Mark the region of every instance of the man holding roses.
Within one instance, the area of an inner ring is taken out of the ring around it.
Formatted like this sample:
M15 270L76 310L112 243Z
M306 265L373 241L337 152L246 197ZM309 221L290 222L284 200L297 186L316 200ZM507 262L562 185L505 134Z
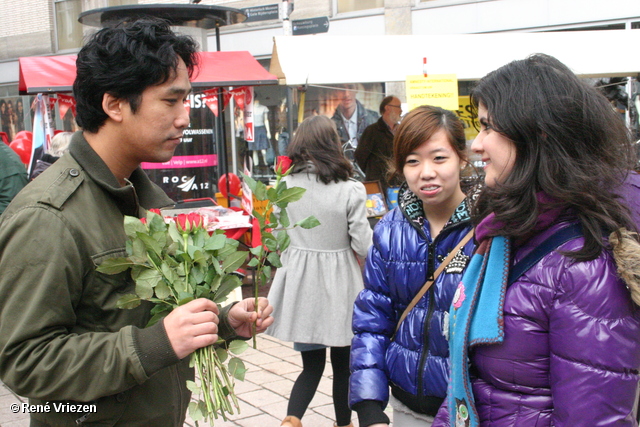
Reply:
M145 328L150 316L150 304L127 310L117 308L116 301L135 287L128 271L109 276L95 270L106 259L126 256L123 215L143 217L147 209L169 206L174 203L140 170L140 162L167 162L174 152L190 119L182 102L191 91L189 77L197 65L196 44L191 38L174 34L166 22L147 19L99 30L79 52L74 90L78 108L77 122L83 130L74 135L68 152L16 197L0 221L0 379L35 405L55 402L96 404L97 412L81 414L47 412L31 414L31 426L65 426L78 424L132 426L182 426L190 396L184 382L193 375L188 356L197 349L216 343L218 335L229 338L235 334L249 338L254 320L259 333L272 323L271 308L263 298L256 313L253 298L242 301L220 314L214 302L201 298L180 306L155 325Z

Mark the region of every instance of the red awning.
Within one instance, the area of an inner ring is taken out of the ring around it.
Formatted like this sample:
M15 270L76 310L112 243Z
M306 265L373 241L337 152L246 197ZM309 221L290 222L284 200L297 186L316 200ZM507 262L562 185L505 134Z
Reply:
M244 86L251 86L277 84L278 78L264 69L248 51L226 51L224 52L200 52L200 67L194 74L192 81L193 87ZM51 93L58 92L71 92L74 79L76 75L76 55L63 55L61 56L25 57L19 58L19 90L21 94Z

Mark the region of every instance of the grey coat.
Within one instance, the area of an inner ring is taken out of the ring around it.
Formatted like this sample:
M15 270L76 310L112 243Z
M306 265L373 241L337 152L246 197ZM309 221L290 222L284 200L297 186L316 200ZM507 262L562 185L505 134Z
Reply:
M313 214L322 224L312 229L295 228L289 231L291 244L282 257L283 266L277 270L268 298L274 307L273 316L276 320L266 333L282 340L339 347L350 345L352 334L350 326L355 298L363 287L362 273L354 252L364 258L372 241L372 231L366 217L366 192L363 184L354 180L325 184L318 180L315 173L299 172L285 178L288 187L303 187L307 190L302 199L289 205L287 210L292 224Z

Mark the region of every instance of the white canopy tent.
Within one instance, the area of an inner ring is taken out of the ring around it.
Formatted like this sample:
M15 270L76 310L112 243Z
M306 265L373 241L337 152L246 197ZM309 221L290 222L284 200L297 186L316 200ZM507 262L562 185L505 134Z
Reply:
M640 30L613 30L609 31L578 31L523 33L455 34L371 36L336 36L322 35L300 36L275 36L270 72L278 77L280 84L289 85L385 82L404 81L408 75L422 75L424 67L424 58L427 58L426 71L430 74L456 74L459 80L477 80L493 70L513 60L522 59L533 53L544 53L554 56L571 68L577 74L584 77L611 77L636 76L640 71L640 56L635 52L640 43Z

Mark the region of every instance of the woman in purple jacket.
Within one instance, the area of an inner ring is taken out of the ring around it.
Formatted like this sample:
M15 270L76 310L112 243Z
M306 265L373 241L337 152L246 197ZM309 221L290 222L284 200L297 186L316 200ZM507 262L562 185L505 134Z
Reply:
M471 95L482 129L470 148L484 160L486 190L481 194L473 216L479 245L456 292L451 309L450 350L451 376L448 394L433 426L531 427L634 426L640 364L640 309L633 302L630 290L637 287L620 279L630 273L619 258L638 247L637 235L625 231L635 229L627 208L613 192L623 181L635 162L628 132L603 96L576 77L567 67L551 56L539 54L506 65L482 78ZM568 235L564 243L553 242L555 250L544 252L526 266L528 257L551 236L558 240L560 230Z

